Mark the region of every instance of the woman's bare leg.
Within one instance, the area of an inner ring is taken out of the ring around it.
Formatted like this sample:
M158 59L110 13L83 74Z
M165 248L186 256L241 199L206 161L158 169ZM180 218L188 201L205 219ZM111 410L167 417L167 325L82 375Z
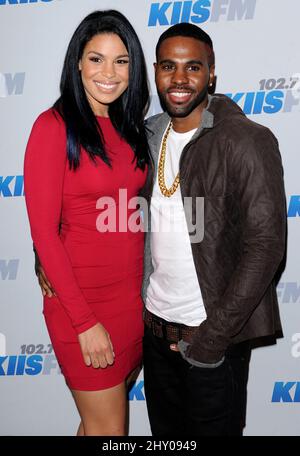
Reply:
M92 436L124 436L126 433L126 409L127 403L125 382L111 388L99 391L85 391L71 390L80 415L82 423L82 429L80 426L77 432L82 432L84 429L84 434L79 435Z
M84 430L84 428L81 420L77 433L77 436L83 436L85 435Z

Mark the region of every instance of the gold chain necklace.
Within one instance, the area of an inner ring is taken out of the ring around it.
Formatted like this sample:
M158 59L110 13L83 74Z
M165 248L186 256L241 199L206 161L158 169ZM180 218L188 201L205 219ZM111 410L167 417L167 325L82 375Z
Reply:
M164 170L166 157L166 153L167 139L171 129L172 125L172 121L171 120L163 138L162 143L160 156L158 168L158 181L160 190L162 194L166 197L171 197L176 191L178 187L180 182L179 173L177 175L171 187L168 189L166 185L164 174Z

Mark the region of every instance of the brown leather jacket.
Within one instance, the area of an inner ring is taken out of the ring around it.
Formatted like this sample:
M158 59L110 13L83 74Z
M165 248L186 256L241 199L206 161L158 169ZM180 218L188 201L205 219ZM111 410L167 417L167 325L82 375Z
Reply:
M207 319L200 325L186 353L188 357L201 362L213 363L220 360L229 345L246 340L274 334L281 329L274 276L284 256L286 231L286 212L282 164L277 140L269 129L248 119L237 105L224 95L217 94L210 97L208 106L204 112L201 125L191 140L183 150L180 162L180 188L182 197L204 197L204 238L199 242L190 243L197 275L207 315ZM142 195L149 200L152 194L153 178L157 170L157 163L162 137L170 118L164 113L148 118L149 141L154 163ZM150 237L147 232L143 293L144 300L152 271Z

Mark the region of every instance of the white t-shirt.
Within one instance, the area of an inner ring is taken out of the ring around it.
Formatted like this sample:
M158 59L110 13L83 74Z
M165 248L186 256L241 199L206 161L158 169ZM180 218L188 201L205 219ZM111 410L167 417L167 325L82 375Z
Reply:
M189 236L180 189L180 184L176 191L170 198L163 196L160 190L156 176L151 203L151 246L152 262L154 270L150 277L150 281L147 292L146 306L149 311L168 321L184 324L190 326L197 326L206 318L206 314L194 264ZM166 187L170 188L179 170L179 162L182 150L195 133L196 129L183 133L177 133L171 128L167 141L166 158L164 172Z

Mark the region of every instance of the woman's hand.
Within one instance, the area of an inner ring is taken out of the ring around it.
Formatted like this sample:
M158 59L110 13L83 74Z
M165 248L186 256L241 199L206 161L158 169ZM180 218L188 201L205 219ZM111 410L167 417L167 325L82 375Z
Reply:
M49 297L56 296L56 295L50 283L47 278L43 269L41 265L39 265L36 272L37 273L38 281L42 291L43 296L47 295Z
M85 364L94 368L105 368L109 365L113 365L115 355L113 351L113 347L108 333L103 326L99 322L97 324L85 331L78 335L79 341Z

